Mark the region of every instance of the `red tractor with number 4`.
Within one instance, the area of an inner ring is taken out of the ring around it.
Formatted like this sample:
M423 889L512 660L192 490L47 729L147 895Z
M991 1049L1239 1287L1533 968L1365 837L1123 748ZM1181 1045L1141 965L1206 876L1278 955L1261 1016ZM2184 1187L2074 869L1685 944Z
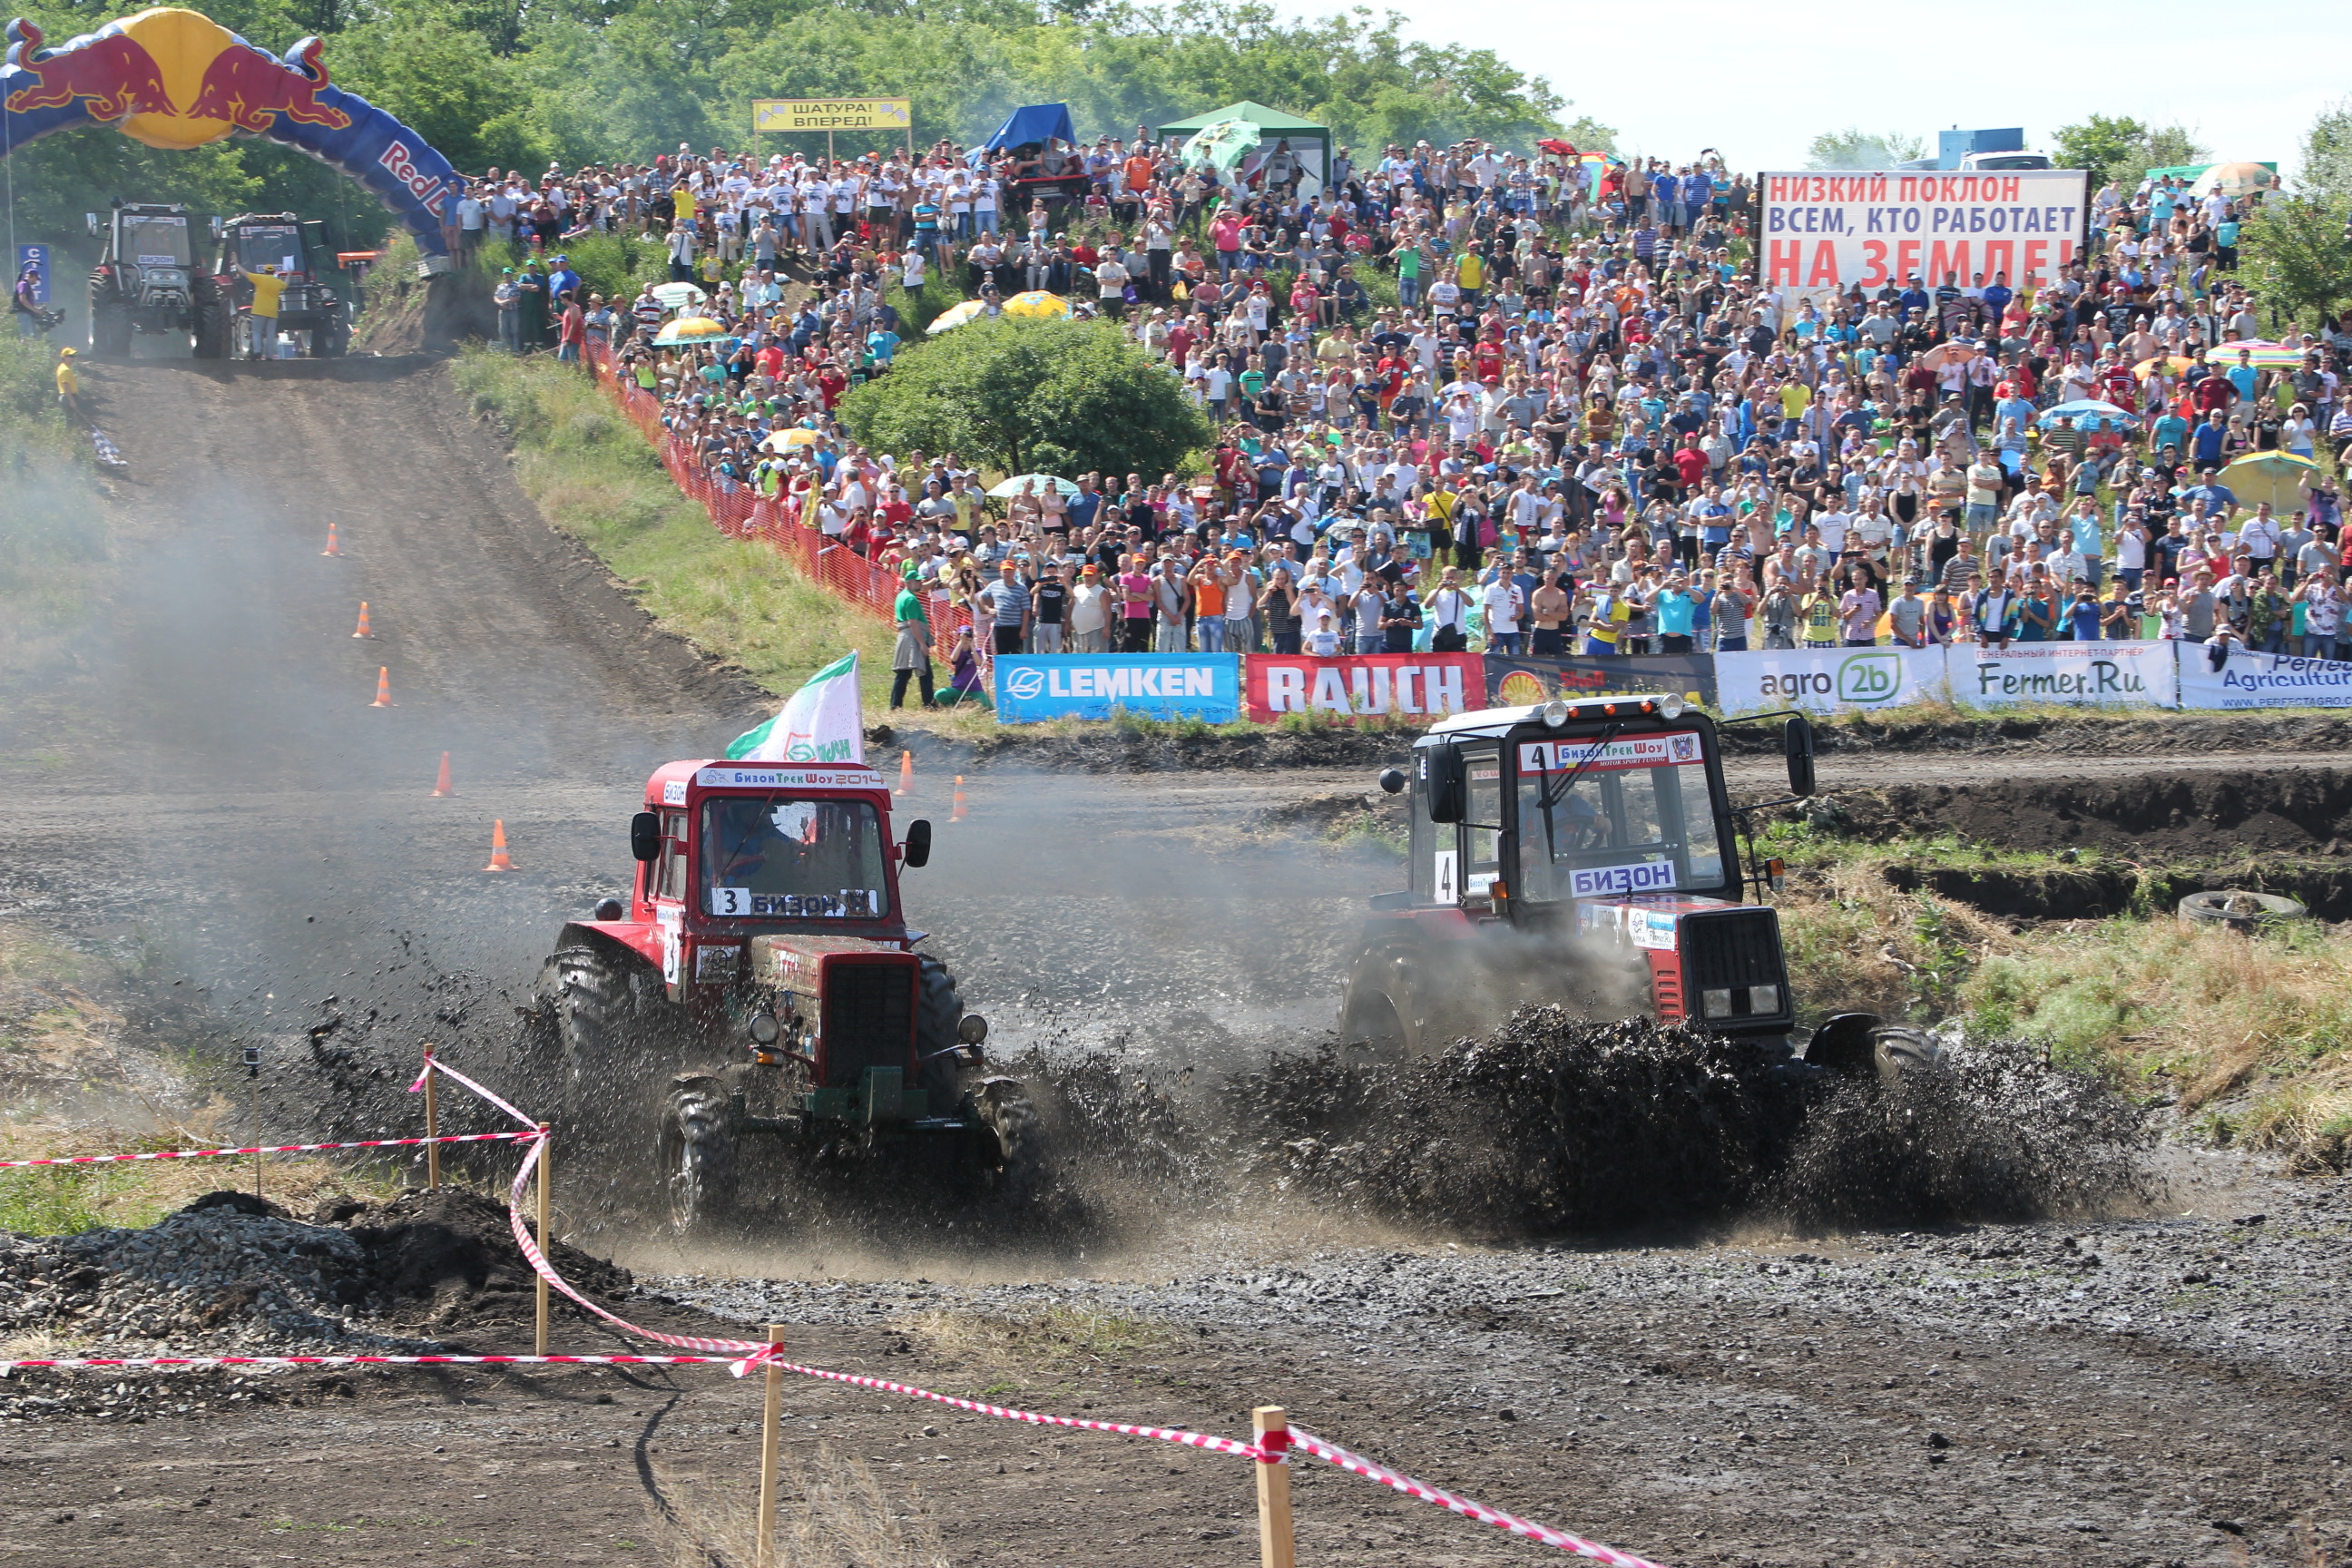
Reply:
M589 918L566 924L526 1016L525 1041L541 1077L554 1079L563 1126L615 1167L614 1186L626 1186L632 1151L655 1148L663 1187L659 1215L681 1233L704 1228L736 1212L741 1153L750 1141L770 1141L814 1161L881 1158L930 1171L956 1188L1024 1196L1037 1173L1037 1130L1022 1085L985 1069L985 1020L963 1010L956 984L941 962L913 951L925 933L906 927L898 872L926 865L932 839L929 821L911 821L901 842L890 833L890 792L866 765L682 761L656 771L630 833L638 869L630 900L605 899Z
M1342 1004L1344 1034L1415 1055L1491 1027L1521 1005L1563 1005L1599 1019L1637 1016L1780 1045L1799 1028L1776 910L1746 900L1780 887L1779 861L1739 862L1737 836L1748 813L1810 796L1815 788L1811 726L1801 713L1759 715L1781 719L1790 796L1734 808L1726 789L1716 722L1671 695L1592 699L1456 714L1441 721L1414 746L1412 774L1388 769L1380 782L1390 794L1409 790L1409 889L1374 896ZM1838 1074L1890 1079L1933 1064L1935 1050L1921 1034L1862 1012L1830 1017L1806 1041L1804 1059Z

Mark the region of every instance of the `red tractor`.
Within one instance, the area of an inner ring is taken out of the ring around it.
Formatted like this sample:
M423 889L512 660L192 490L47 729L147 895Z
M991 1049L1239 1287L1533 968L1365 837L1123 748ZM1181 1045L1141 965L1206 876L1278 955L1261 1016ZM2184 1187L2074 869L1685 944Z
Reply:
M1715 722L1666 696L1597 699L1463 713L1444 719L1415 744L1412 776L1391 768L1380 780L1390 794L1410 789L1409 889L1377 895L1348 982L1341 1027L1349 1037L1414 1053L1486 1030L1522 1004L1561 1004L1596 1018L1645 1015L1663 1024L1690 1023L1722 1035L1787 1042L1798 1027L1776 910L1746 900L1780 885L1779 861L1739 863L1734 832L1746 813L1810 796L1815 788L1811 725L1801 713L1781 717L1790 797L1735 808L1727 800ZM1806 1043L1806 1060L1848 1075L1890 1078L1928 1062L1933 1052L1918 1034L1854 1012L1829 1019Z
M589 919L568 923L543 970L525 1037L544 1077L555 1079L566 1127L592 1148L628 1155L650 1143L659 1150L664 1219L682 1232L718 1223L736 1207L740 1146L751 1138L778 1142L810 1159L882 1157L1018 1198L1034 1175L1038 1148L1031 1109L1020 1083L984 1071L985 1020L964 1012L955 982L939 960L913 951L925 933L906 927L898 870L927 864L931 825L918 819L894 842L887 787L869 766L682 760L656 771L630 831L638 870L630 903L607 898Z

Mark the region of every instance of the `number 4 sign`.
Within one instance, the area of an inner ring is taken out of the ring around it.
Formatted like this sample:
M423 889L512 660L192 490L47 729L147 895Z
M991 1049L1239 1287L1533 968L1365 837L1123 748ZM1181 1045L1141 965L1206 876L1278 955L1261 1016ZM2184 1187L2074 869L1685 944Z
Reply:
M1458 901L1457 864L1457 850L1436 850L1433 856L1433 900L1440 904L1451 904Z

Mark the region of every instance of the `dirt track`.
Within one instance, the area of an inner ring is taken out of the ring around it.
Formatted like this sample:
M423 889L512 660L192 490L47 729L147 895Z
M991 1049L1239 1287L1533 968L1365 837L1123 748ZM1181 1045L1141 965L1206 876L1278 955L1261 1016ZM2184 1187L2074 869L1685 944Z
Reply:
M1678 1562L1931 1561L2003 1552L2114 1564L2290 1561L2299 1518L2345 1552L2340 1282L2347 1205L2336 1195L2269 1230L2239 1292L2220 1305L2179 1282L2248 1234L2230 1220L2294 1197L2218 1163L2172 1207L2194 1218L1739 1247L1655 1237L1574 1255L1474 1250L1293 1217L1279 1233L1227 1235L1206 1220L1085 1255L943 1262L904 1248L687 1261L759 1273L879 1277L840 1295L690 1289L697 1301L799 1321L810 1359L984 1384L950 1355L892 1357L894 1314L968 1298L905 1280L924 1273L1051 1293L1209 1331L1090 1369L1046 1373L1038 1399L1236 1429L1245 1397L1285 1397L1327 1429L1473 1492ZM268 1041L270 1131L324 1134L406 1123L405 1072L425 1037L490 1067L556 923L625 872L625 820L653 762L714 751L762 710L758 695L656 633L594 563L545 527L432 361L359 359L331 365L89 367L128 456L115 595L75 667L0 690L0 773L11 785L0 907L104 942L204 993L222 1030ZM475 1561L475 1541L542 1561L627 1562L664 1468L737 1471L749 1391L705 1378L682 1395L583 1374L550 1381L362 1382L359 1399L115 1426L62 1418L0 1429L0 1538L28 1561ZM1328 1022L1334 945L1391 872L1275 826L1233 854L1234 819L1368 783L1369 771L1038 777L996 764L971 776L972 815L910 891L978 1005L1019 1040L1122 1045L1156 1064L1233 1062ZM922 1489L962 1562L1245 1563L1245 1481L1203 1458L1043 1440L856 1394L795 1394L803 1418L897 1479L927 1449ZM1307 1510L1315 1560L1412 1564L1529 1562L1541 1554L1329 1477ZM2297 753L2091 759L2021 750L2000 760L2009 779L2294 766ZM2137 1332L2078 1307L2063 1237L2145 1257L2129 1281ZM1958 758L1893 752L1824 758L1825 785L1951 783ZM1801 1300L1768 1268L1803 1246L1835 1263L1816 1307ZM2019 1297L1997 1307L1973 1288L1991 1245L2018 1247ZM482 876L491 816L506 819L520 873ZM426 798L440 752L453 752L460 798ZM944 780L927 773L915 805L944 818ZM519 1479L559 1516L519 1518ZM397 708L368 707L383 665ZM1741 763L1742 783L1769 788L1770 764ZM349 636L365 598L377 640ZM1426 1270L1417 1294L1381 1282ZM332 519L345 554L319 556Z

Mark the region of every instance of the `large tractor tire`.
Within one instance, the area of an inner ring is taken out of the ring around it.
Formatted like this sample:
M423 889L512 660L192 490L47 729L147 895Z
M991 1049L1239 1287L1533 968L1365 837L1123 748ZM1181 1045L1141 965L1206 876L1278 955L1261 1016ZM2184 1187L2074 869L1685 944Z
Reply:
M1900 1026L1890 1026L1875 1014L1853 1013L1834 1016L1816 1030L1805 1047L1804 1060L1847 1079L1894 1085L1908 1078L1941 1071L1940 1053L1931 1040L1919 1031Z
M211 274L196 273L194 285L193 355L199 359L223 360L230 355L234 317L230 303Z
M133 323L128 307L121 302L102 270L92 270L89 290L89 348L93 355L118 358L130 356Z
M1000 1196L1017 1205L1034 1198L1044 1181L1043 1145L1035 1112L1022 1083L1002 1076L984 1079L972 1099L979 1118L997 1142L995 1184Z
M321 320L308 334L308 353L312 358L341 358L347 354L351 334L350 322L341 310L336 310Z
M1361 953L1352 965L1345 990L1340 1023L1341 1035L1347 1042L1365 1044L1385 1056L1412 1056L1419 1047L1418 1032L1406 1014L1412 1004L1408 981L1410 959L1403 952L1391 948L1375 948Z
M684 1237L706 1234L725 1222L734 1213L738 1174L730 1093L722 1080L709 1074L683 1076L675 1082L661 1124L657 1155L667 1221L673 1232Z
M2237 931L2249 933L2269 924L2305 918L2308 912L2305 904L2292 898L2242 889L2206 890L2188 895L2177 906L2178 920L2191 926L2221 925Z
M932 1114L945 1114L955 1106L959 1092L956 1048L964 1011L956 980L940 960L926 955L921 957L916 1037L921 1085L929 1093Z

